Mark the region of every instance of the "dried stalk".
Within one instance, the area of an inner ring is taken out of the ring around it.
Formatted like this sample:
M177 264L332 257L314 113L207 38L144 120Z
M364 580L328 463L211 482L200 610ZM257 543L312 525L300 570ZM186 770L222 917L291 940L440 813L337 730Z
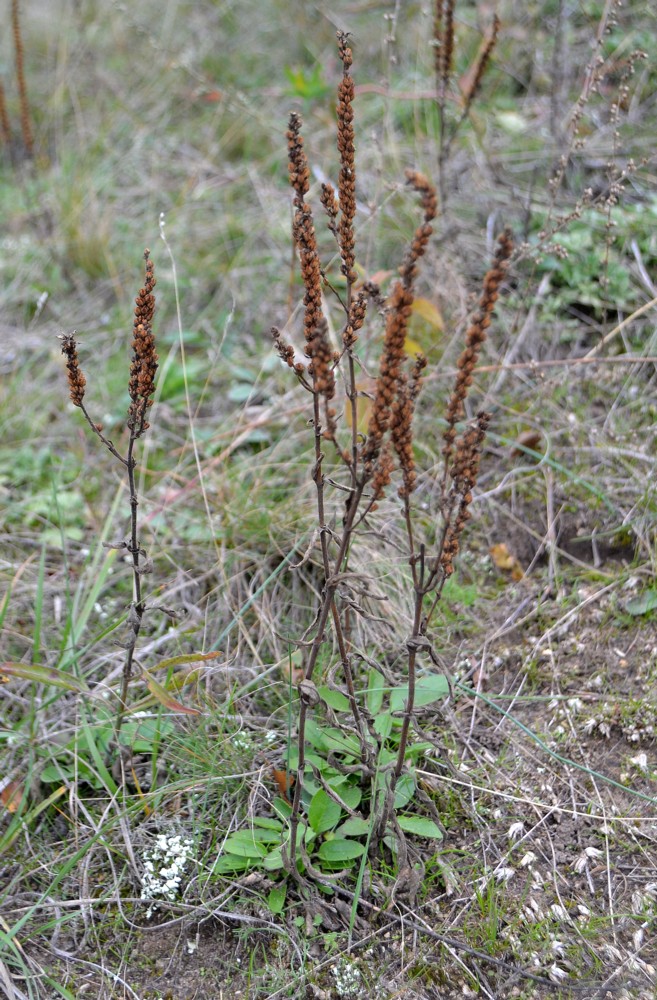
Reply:
M116 723L116 738L118 742L127 707L128 691L134 670L135 651L146 608L142 590L142 575L145 571L144 554L138 536L138 500L135 472L137 463L135 455L136 443L149 427L146 417L153 401L158 360L152 326L155 304L154 288L156 283L149 250L144 251L146 275L144 285L137 296L133 326L132 357L128 386L130 401L127 423L129 434L126 454L122 455L110 439L104 435L102 426L93 421L85 405L86 379L80 368L75 335L62 335L62 353L65 355L70 399L82 412L91 428L111 454L125 467L127 473L130 509L129 538L117 547L125 548L132 558L133 596L127 615L128 635L125 644L126 655L123 669Z
M31 117L24 70L24 51L20 23L19 0L12 0L11 15L15 54L16 75L19 98L21 123L21 130L25 152L28 157L32 158L34 154L34 143L31 122Z
M368 299L379 294L372 285L355 290L355 183L352 58L346 34L337 34L343 73L338 92L337 127L340 167L337 193L329 183L322 185L321 202L338 246L346 293L343 301L320 267L313 213L307 201L310 176L298 114L291 114L287 136L290 183L294 193L293 237L304 286L304 330L306 365L295 360L295 349L284 341L278 329L272 331L276 350L312 397L315 492L324 586L299 690L298 763L290 820L290 839L283 853L287 872L298 880L297 857L308 866L301 843L297 845L306 760L305 741L308 715L321 700L313 678L330 621L362 757L356 770L372 783L372 811L377 830L384 832L390 822L401 835L392 815L395 785L405 766L408 740L414 712L417 660L422 651L432 652L426 629L450 573L468 515L489 415L483 413L457 437L457 425L512 248L509 233L503 233L493 267L486 276L481 301L468 333L448 411L443 454L445 465L438 543L431 554L415 540L411 499L417 482L413 449L413 418L427 360L420 356L409 366L406 351L408 324L413 306L418 265L427 247L437 209L436 191L428 179L416 171L407 171L407 180L420 197L423 215L387 301L383 345L366 435L358 434L355 344L366 317ZM340 586L349 579L348 558L358 529L388 488L396 463L402 476L398 492L403 504L414 593L412 632L407 640L409 693L403 716L399 748L394 762L387 766L390 776L382 801L375 795L376 761L382 741L356 699L351 659L351 604L339 596ZM328 525L324 445L331 443L347 477L347 498L340 528ZM341 353L331 351L322 297L322 284L336 294L344 313ZM344 391L350 419L348 448L341 446L334 402L337 390L335 367L344 365ZM446 42L440 61L440 78L446 88L451 70L453 39L453 2L444 7ZM481 74L473 82L473 96Z

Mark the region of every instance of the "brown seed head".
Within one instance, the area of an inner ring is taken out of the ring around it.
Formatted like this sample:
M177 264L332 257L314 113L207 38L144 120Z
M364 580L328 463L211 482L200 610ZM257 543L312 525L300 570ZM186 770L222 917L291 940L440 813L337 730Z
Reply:
M300 133L302 122L301 116L295 112L291 112L289 120L289 125L287 133L288 149L288 167L290 184L296 193L298 206L302 206L305 195L309 189L310 173L303 145L303 139Z
M356 281L355 262L355 241L353 225L356 211L356 194L355 141L353 104L355 91L354 82L349 72L352 62L352 53L347 44L348 34L338 31L339 54L343 64L343 76L338 87L337 120L337 145L340 157L340 170L338 186L339 206L341 215L338 230L338 240L342 261L341 270L350 284Z
M67 358L66 364L70 398L73 404L79 407L82 404L85 393L86 379L79 366L77 350L77 344L74 335L61 335L62 347L62 352Z
M417 229L403 265L400 270L401 280L396 282L391 293L386 320L386 329L377 385L367 436L363 451L364 462L371 467L379 452L383 438L390 424L391 409L401 381L406 335L414 298L414 283L417 271L416 263L423 254L432 231L431 222L435 215L437 208L435 189L425 176L415 171L407 171L407 180L420 195L424 214L424 221Z
M146 420L147 410L152 406L155 387L155 376L158 366L158 356L155 349L155 340L152 327L155 305L155 298L153 291L156 283L153 263L150 258L150 251L144 251L145 266L145 281L135 301L132 348L133 352L129 378L129 393L131 401L128 413L128 425L138 438L149 426Z
M499 294L499 288L507 272L509 259L513 250L513 244L510 231L507 229L500 235L493 264L485 276L478 309L466 334L465 348L457 362L457 366L459 370L451 396L448 403L446 416L447 428L443 436L445 443L443 454L447 464L451 460L452 450L455 438L455 426L463 413L463 404L473 380L473 372L479 357Z
M460 544L460 537L466 524L470 517L469 506L472 501L472 491L476 483L483 444L491 415L483 411L477 415L477 425L466 430L456 445L454 461L451 470L455 492L457 497L455 512L447 530L440 561L445 578L453 572L453 561L459 550Z

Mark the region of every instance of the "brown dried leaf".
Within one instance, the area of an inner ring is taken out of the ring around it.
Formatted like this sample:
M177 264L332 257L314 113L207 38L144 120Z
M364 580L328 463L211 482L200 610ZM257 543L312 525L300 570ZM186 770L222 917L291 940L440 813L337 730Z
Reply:
M17 781L8 781L4 786L0 792L0 804L5 807L8 812L15 813L21 805L24 792L23 788Z
M536 430L525 430L517 438L516 443L511 452L512 457L523 456L531 460L532 456L528 455L524 449L529 449L536 451L542 440L542 435L540 431Z

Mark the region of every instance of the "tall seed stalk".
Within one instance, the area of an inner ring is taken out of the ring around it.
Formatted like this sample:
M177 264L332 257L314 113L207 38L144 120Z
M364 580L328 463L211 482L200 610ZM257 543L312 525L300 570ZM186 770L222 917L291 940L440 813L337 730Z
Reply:
M470 113L473 104L481 88L482 82L498 39L501 23L498 16L494 13L492 22L471 65L461 80L460 113L448 123L447 111L449 102L453 96L450 92L453 80L455 45L455 0L435 0L433 29L434 65L436 81L436 100L438 111L438 181L440 194L441 210L445 211L447 200L445 171L452 145L463 123Z
M366 433L358 430L357 343L371 299L380 303L380 290L372 283L357 284L355 245L356 182L352 58L347 35L339 32L338 44L343 73L337 93L337 142L340 164L337 195L331 184L322 184L321 201L338 248L346 292L341 296L329 282L320 264L313 212L308 200L310 172L301 133L302 121L297 113L291 114L287 133L289 178L293 193L293 236L304 287L303 330L307 363L295 361L295 351L276 327L272 331L275 349L311 397L315 463L312 467L324 582L312 639L308 644L303 679L299 682L298 761L290 821L290 846L283 851L286 869L298 879L297 854L309 873L314 875L301 838L298 842L306 756L306 727L309 712L321 701L313 678L330 621L354 725L345 728L359 739L361 778L371 782L373 822L383 834L392 815L395 786L404 769L414 709L417 661L420 654L434 655L427 631L446 579L450 576L467 519L489 416L483 412L458 435L463 405L512 249L510 234L502 234L493 266L487 274L479 307L466 336L466 347L458 363L459 373L448 406L443 456L444 464L436 545L430 553L415 537L411 499L417 481L413 445L413 420L427 359L419 355L410 363L406 353L408 326L414 300L418 265L427 248L437 210L436 192L430 181L418 171L407 170L407 181L420 198L423 215L386 304L383 344ZM411 634L406 641L409 692L404 711L397 759L387 766L386 788L381 795L376 763L382 742L371 719L358 702L354 682L350 636L354 602L343 598L356 577L349 569L349 556L360 528L376 508L390 484L396 465L402 477L397 493L402 502L413 585L413 617ZM331 445L344 480L338 487L347 494L340 529L327 514L327 487L336 482L324 474L326 444ZM331 347L322 296L324 286L334 293L343 315L340 350ZM336 414L337 370L342 371L348 426L345 442Z
M86 379L79 365L77 341L74 334L62 336L62 352L65 356L69 387L69 395L73 404L80 408L90 427L108 450L126 469L130 510L130 523L128 539L113 546L127 551L131 560L133 583L133 598L128 611L127 620L128 631L125 643L125 655L115 728L118 742L127 707L129 685L134 673L135 652L146 609L142 587L142 577L148 566L138 533L138 499L135 473L137 462L135 451L137 442L150 427L146 417L153 403L158 358L152 326L155 307L154 289L156 282L149 249L144 251L145 281L136 299L133 325L132 354L128 383L130 401L127 417L128 439L125 455L121 454L110 439L104 435L102 425L94 422L85 406Z

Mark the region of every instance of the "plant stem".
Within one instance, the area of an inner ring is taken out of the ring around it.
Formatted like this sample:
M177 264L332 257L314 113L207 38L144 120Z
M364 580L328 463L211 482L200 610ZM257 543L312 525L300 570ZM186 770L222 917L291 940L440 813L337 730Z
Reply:
M127 468L130 499L130 538L127 548L132 558L133 584L133 598L128 615L128 625L129 629L119 702L119 709L116 722L116 738L118 742L127 706L128 690L133 671L134 654L143 619L144 609L141 586L140 559L141 551L138 536L137 521L138 501L135 475L136 461L134 455L134 448L137 436L135 430L131 429L126 459L122 459Z

